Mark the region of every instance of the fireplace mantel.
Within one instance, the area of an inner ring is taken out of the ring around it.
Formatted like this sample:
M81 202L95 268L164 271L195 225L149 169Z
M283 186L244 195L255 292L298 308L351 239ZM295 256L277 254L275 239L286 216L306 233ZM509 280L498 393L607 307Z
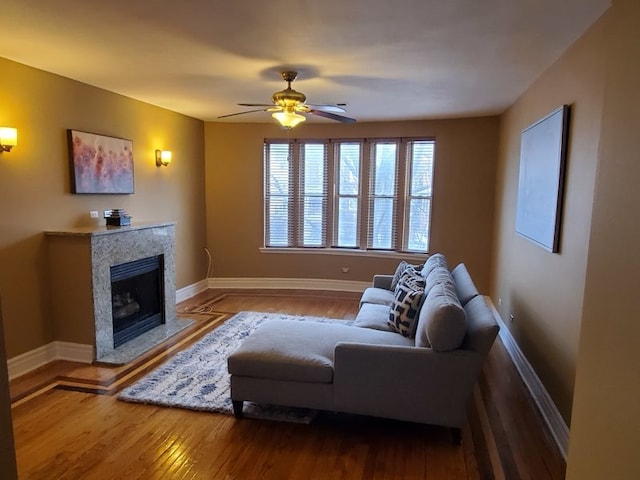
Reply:
M173 227L175 231L176 222L164 222L162 223L139 223L127 226L100 226L78 227L67 228L55 230L50 230L43 232L48 236L86 236L90 237L106 235L116 235L132 231L158 228Z
M176 318L175 255L175 222L141 224L119 227L110 226L86 228L75 228L46 231L52 312L55 340L93 345L95 349L95 360L110 363L125 363L131 355L127 354L122 361L109 361L114 357L123 357L117 350L135 350L148 350L149 345L143 344L150 337L165 337L171 336L186 326ZM113 329L110 268L117 265L157 255L164 256L164 269L165 325L156 328L162 331L142 335L141 341L132 340L117 349L113 348Z

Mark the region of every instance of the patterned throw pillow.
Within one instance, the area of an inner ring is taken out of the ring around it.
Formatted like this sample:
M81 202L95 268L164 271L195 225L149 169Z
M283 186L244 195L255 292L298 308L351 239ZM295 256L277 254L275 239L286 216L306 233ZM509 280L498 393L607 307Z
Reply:
M411 269L419 273L421 266L419 265L413 265L403 260L401 260L397 267L391 282L391 288L394 292L400 279L407 269Z
M388 322L389 327L395 331L408 338L414 338L417 325L418 314L424 295L425 279L419 273L412 269L406 269L404 273L401 275L394 292L394 299L391 305Z

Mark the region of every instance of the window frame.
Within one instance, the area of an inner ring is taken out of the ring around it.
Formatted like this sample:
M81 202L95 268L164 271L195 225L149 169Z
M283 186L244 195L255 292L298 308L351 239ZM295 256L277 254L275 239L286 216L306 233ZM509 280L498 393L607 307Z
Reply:
M264 206L263 211L263 243L265 247L272 248L290 248L292 240L291 233L291 222L297 222L295 209L290 199L295 189L295 184L291 162L289 162L287 170L287 190L288 194L271 194L271 190L270 186L271 178L270 172L273 170L270 163L268 167L266 162L267 154L267 150L270 153L274 144L287 146L288 156L291 156L291 146L286 142L265 142L263 148L263 157L265 160L263 174L263 202ZM271 246L271 240L267 241L268 238L271 239L271 233L273 230L271 222L268 222L271 210L271 206L275 204L272 200L273 197L287 199L287 226L286 245L282 245L275 242Z
M427 200L429 205L428 219L427 238L426 242L428 251L431 236L431 222L433 207L434 171L435 161L435 140L425 140L415 139L405 145L405 149L404 156L406 160L404 163L405 173L404 177L406 181L404 188L405 193L403 210L404 214L404 224L402 244L404 251L411 252L422 252L422 250L410 249L411 221L411 206L412 200ZM431 142L431 157L430 166L428 173L430 174L429 191L429 195L417 195L412 193L412 178L415 174L414 169L415 166L413 162L416 143L426 143Z
M396 256L421 258L429 253L433 204L434 170L436 159L436 137L387 137L381 138L341 138L337 139L315 138L287 139L265 139L263 151L264 202L263 207L263 246L261 252L293 253L302 252L337 254L364 254L372 256ZM325 174L323 212L324 237L322 244L305 246L300 222L303 217L304 199L303 191L304 175L301 151L305 144L321 144L325 146ZM375 149L385 143L395 143L395 193L391 198L393 202L391 226L391 248L373 248L370 236L373 211L373 201L372 197L374 176L371 171L375 161ZM289 176L293 184L289 187L288 246L268 245L268 235L270 230L268 206L271 198L268 194L269 172L267 153L272 144L288 144ZM427 216L426 251L409 249L410 208L412 198L427 198L411 196L411 154L414 142L429 142L432 146L429 210ZM359 144L359 164L358 195L340 193L340 159L339 150L342 144ZM356 218L356 246L339 246L338 241L340 216L339 203L341 198L355 198L358 203Z
M333 195L332 224L332 244L332 248L345 249L360 249L362 234L361 229L363 214L363 210L367 203L362 199L363 191L362 180L365 169L365 162L363 156L364 147L361 141L357 140L342 140L335 142L335 148L330 149L333 154L333 163L334 171L333 182L330 181L334 188ZM358 157L358 184L356 190L357 194L341 194L339 185L340 183L341 166L339 164L341 157L338 152L342 144L357 144L359 148ZM354 246L340 245L338 240L339 230L339 201L343 198L356 198L358 205L356 216L355 235L356 239Z
M296 235L293 242L301 248L326 248L330 244L327 240L327 234L328 228L327 221L329 206L329 180L328 171L330 162L328 156L329 145L326 141L320 140L305 139L304 141L299 141L300 148L293 155L297 162L297 169L294 168L294 174L298 174L297 192L294 196L294 208L297 208L296 227ZM322 188L322 193L318 194L310 194L306 192L306 171L307 153L305 147L308 145L322 145L324 149ZM308 198L317 198L321 199L321 239L319 245L309 244L305 244L305 200Z

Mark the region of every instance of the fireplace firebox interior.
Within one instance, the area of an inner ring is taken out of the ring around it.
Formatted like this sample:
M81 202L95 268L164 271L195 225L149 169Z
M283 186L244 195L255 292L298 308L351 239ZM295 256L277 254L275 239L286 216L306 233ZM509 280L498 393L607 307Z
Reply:
M156 327L165 323L164 306L164 255L158 255L110 267L113 323L113 342L115 348L140 335Z

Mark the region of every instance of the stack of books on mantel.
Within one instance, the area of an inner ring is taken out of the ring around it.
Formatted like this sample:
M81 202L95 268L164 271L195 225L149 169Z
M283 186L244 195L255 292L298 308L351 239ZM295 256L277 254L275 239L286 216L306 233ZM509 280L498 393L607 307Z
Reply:
M105 211L106 226L125 226L131 224L131 216L127 214L125 210L121 209L114 209Z

